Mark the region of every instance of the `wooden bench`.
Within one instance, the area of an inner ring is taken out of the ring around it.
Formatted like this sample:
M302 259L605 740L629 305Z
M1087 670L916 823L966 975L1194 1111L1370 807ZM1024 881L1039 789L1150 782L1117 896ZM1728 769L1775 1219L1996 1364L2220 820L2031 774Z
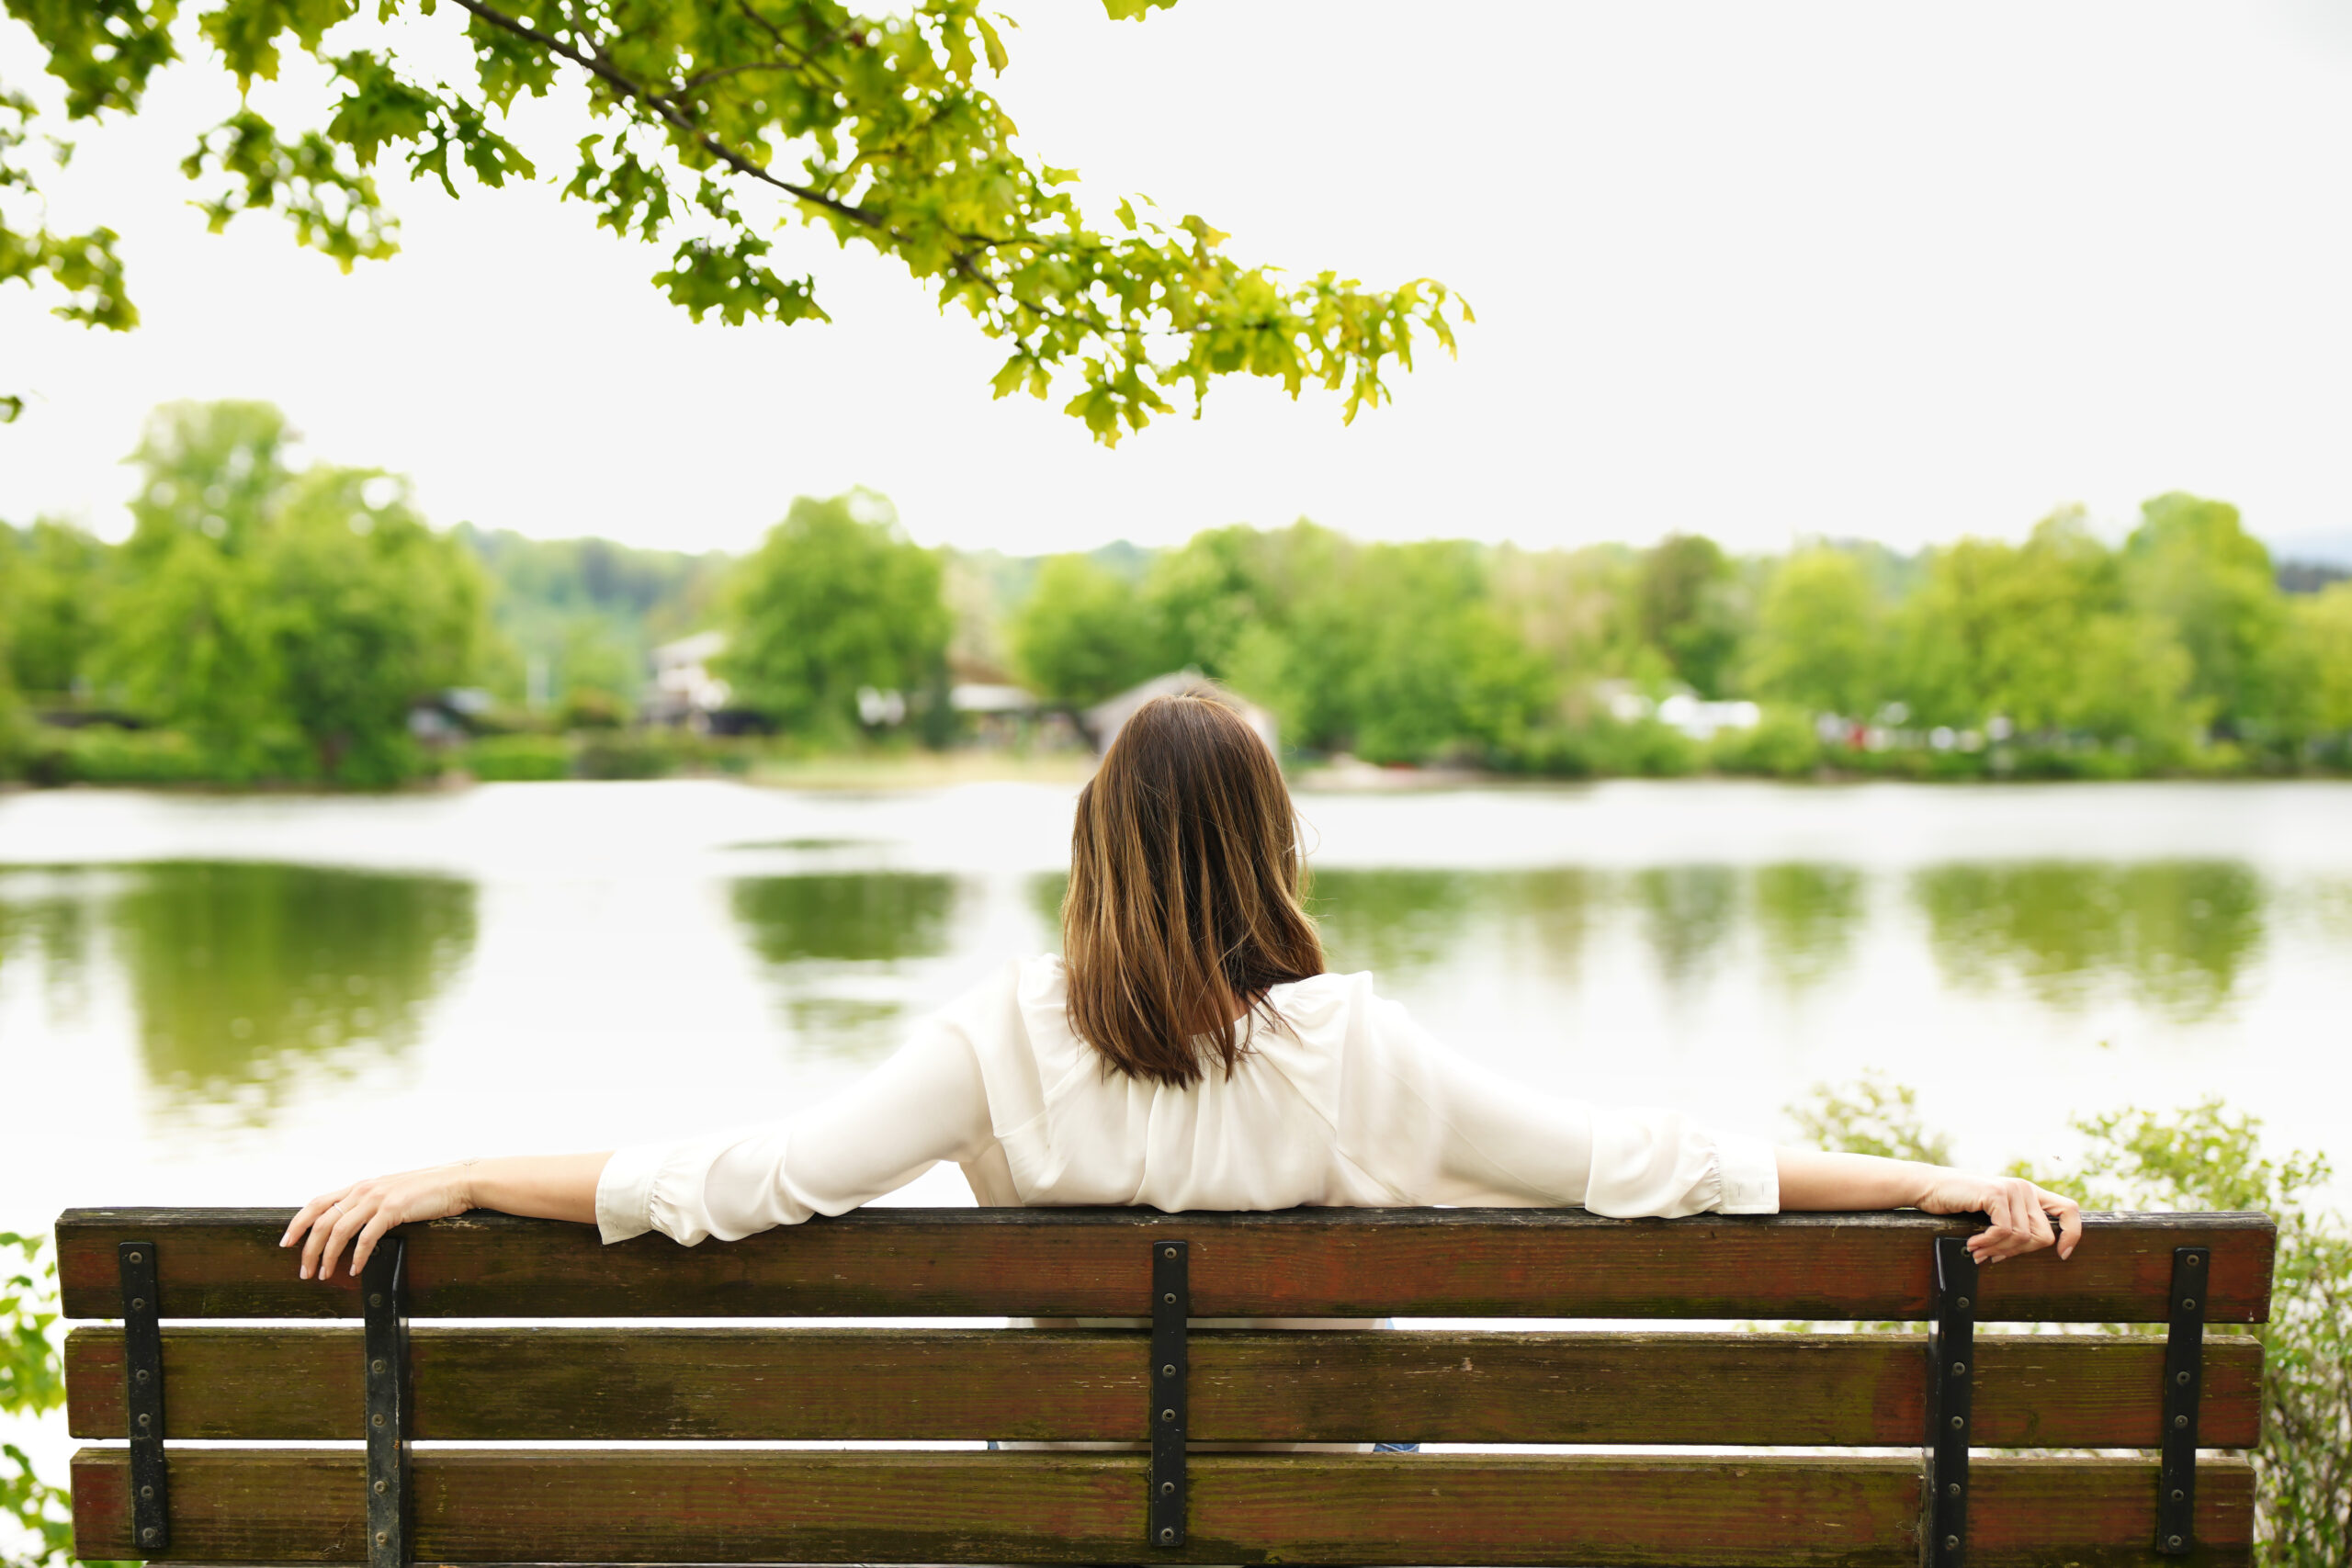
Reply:
M85 1558L243 1563L1254 1562L1700 1565L1709 1568L1951 1568L2250 1561L2255 1479L2242 1453L2260 1437L2260 1347L2202 1326L2262 1322L2269 1302L2275 1229L2264 1214L2093 1215L2072 1262L2046 1253L1977 1270L1958 1244L1970 1225L1908 1213L1615 1222L1571 1211L1323 1210L1275 1213L878 1209L690 1250L653 1235L607 1249L588 1227L479 1213L407 1229L359 1281L298 1281L280 1211L73 1210L57 1225L64 1314L84 1320L66 1344L71 1431L123 1444L83 1449L72 1464L76 1551ZM1186 1330L1193 1318L1298 1316L1622 1320L1577 1332ZM1152 1330L690 1325L692 1319L1146 1316ZM1627 1331L1626 1319L1929 1320L1932 1334ZM1584 1447L1588 1452L1351 1453L1186 1452L1194 1444L1403 1441ZM1149 1440L1151 1452L775 1447L780 1443ZM2140 1336L1976 1334L1976 1324L2170 1324Z

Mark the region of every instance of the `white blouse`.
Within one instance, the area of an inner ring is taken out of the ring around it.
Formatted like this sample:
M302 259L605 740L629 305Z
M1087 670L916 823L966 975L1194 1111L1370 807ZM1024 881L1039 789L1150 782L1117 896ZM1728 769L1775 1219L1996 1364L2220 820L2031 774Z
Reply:
M687 1246L843 1213L904 1186L944 1159L957 1162L982 1206L1139 1205L1170 1211L1445 1205L1569 1206L1616 1216L1770 1213L1779 1208L1774 1151L1761 1140L1719 1134L1670 1110L1611 1110L1529 1091L1453 1055L1374 989L1370 975L1324 975L1271 989L1279 1027L1257 1027L1237 1068L1179 1089L1117 1074L1068 1027L1063 963L1051 955L1013 964L917 1026L910 1043L866 1078L797 1120L621 1149L606 1164L596 1191L597 1222L606 1243L657 1230Z

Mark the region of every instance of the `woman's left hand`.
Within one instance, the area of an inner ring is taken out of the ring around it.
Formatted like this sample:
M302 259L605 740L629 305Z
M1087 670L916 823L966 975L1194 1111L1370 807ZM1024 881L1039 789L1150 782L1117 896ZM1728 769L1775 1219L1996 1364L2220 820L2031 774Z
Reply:
M300 1278L332 1278L337 1258L347 1246L352 1249L348 1271L356 1278L381 1236L395 1225L456 1215L474 1207L469 1178L472 1161L363 1180L312 1199L297 1213L281 1240L281 1247L302 1243Z

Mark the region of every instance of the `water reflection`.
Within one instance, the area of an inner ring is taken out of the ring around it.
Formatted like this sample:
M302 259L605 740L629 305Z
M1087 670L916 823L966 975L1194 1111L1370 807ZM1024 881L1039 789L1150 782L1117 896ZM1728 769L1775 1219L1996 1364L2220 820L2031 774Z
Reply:
M1754 874L1753 903L1757 930L1771 973L1782 987L1796 991L1819 984L1845 964L1866 917L1866 885L1862 873L1849 866L1805 863L1786 863L1758 867Z
M239 1102L258 1121L280 1099L282 1085L300 1069L321 1066L341 1073L403 1050L415 1040L425 1009L472 949L476 931L475 892L469 882L425 875L394 875L276 864L171 863L138 868L123 889L104 903L105 917L137 1016L139 1048L150 1082L174 1099Z
M764 964L795 1033L826 1050L867 1055L897 1043L897 1024L905 1010L904 987L896 979L906 962L947 954L961 892L958 879L948 875L902 873L850 873L738 879L729 889L733 913L750 946Z
M2252 868L2234 862L2153 862L2126 863L2046 862L2018 864L1962 863L1928 869L1913 877L1912 893L1928 918L1929 943L1949 984L1966 989L1985 989L2013 974L2046 1006L2078 1008L2108 981L2128 981L2142 1000L2181 1021L2209 1016L2227 1001L2259 953L2265 933L2263 885Z
M52 1017L77 1016L86 1000L93 921L87 899L62 892L55 876L38 873L0 878L0 979L13 978L19 970L31 967L40 976L46 1003Z

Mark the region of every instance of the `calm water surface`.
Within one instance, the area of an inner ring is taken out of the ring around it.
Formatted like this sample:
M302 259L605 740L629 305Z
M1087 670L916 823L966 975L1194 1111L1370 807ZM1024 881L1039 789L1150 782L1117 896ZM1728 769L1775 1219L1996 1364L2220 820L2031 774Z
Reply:
M678 783L492 785L460 794L367 800L52 793L0 797L0 1055L12 1103L0 1226L39 1227L68 1202L289 1202L348 1175L484 1151L584 1147L796 1112L888 1053L909 1022L1007 961L1053 944L1071 792L1023 784L862 796ZM1318 911L1338 965L1368 969L1454 1046L1530 1084L1600 1099L1683 1104L1725 1125L1785 1134L1783 1109L1815 1084L1877 1067L1920 1088L1925 1112L1975 1162L2064 1151L2070 1115L2222 1094L2267 1118L2278 1138L2352 1160L2352 789L2337 785L1824 789L1631 783L1586 788L1306 796ZM913 1201L967 1201L951 1168L909 1190Z

